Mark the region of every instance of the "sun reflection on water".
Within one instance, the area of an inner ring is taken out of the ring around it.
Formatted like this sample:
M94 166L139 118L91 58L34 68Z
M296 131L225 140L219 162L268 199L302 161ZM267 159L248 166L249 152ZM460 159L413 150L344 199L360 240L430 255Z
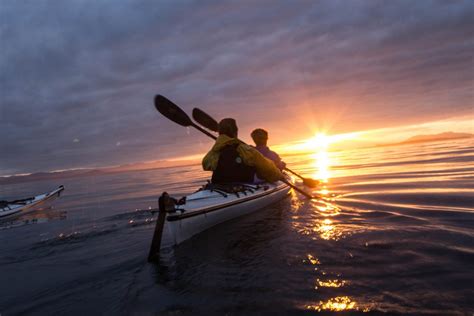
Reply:
M326 218L318 223L315 227L314 230L315 232L319 233L320 237L325 240L338 240L340 239L342 235L342 231L338 230L336 226L337 225L334 225L332 220Z
M329 187L329 180L331 176L330 167L331 163L328 151L328 147L331 142L331 138L322 133L319 133L305 144L307 149L311 151L311 166L313 170L312 177L321 181L320 186L312 193L320 195L320 199L310 201L311 212L305 216L303 214L294 217L293 227L301 234L311 236L313 240L338 241L346 235L350 233L338 219L338 215L341 215L341 210L335 203L334 195L331 195ZM319 303L306 305L305 309L319 312L328 311L330 312L357 311L361 310L356 301L352 298L348 296L336 296L325 301L319 301ZM321 268L321 260L308 253L302 262L312 265L319 275L314 284L315 289L323 288L335 290L347 286L348 281L337 278L325 278L326 273Z
M330 163L328 153L328 147L330 143L330 138L323 133L318 133L314 138L310 139L307 143L308 148L314 152L311 157L314 159L313 165L314 165L316 171L312 176L317 179L323 182L323 183L327 183L330 177L330 173L329 169Z
M340 214L340 210L338 207L331 203L326 201L318 200L320 201L314 201L312 206L317 210L319 211L319 215L326 217L339 215Z
M323 280L317 279L315 289L318 289L318 287L325 287L336 288L343 287L346 283L346 281L344 280L340 280L336 279L332 280Z
M320 312L323 311L331 311L338 312L352 310L358 310L357 303L347 296L340 296L332 298L325 302L321 301L317 304L311 305L307 305L306 308L308 310L312 310Z
M329 241L337 241L345 237L345 234L349 234L349 232L345 232L344 230L337 226L333 220L327 218L325 219L316 219L311 222L306 224L298 222L293 223L293 227L301 234L310 236L315 234L321 239ZM317 237L313 237L313 239L317 239Z
M320 200L310 202L315 212L311 216L311 218L307 218L303 221L303 217L296 216L292 219L296 220L291 224L301 235L315 235L324 240L331 240L336 241L344 237L348 232L343 229L334 218L340 214L341 209L331 202Z
M305 143L306 148L314 153L311 156L314 160L312 164L314 168L314 173L312 177L317 179L322 182L318 189L312 193L318 194L321 198L310 202L312 207L315 211L310 220L302 221L298 216L292 226L300 233L304 235L312 235L317 234L321 239L328 240L332 240L336 241L343 237L343 232L341 228L336 225L336 221L327 217L334 217L340 214L340 210L333 201L328 186L330 175L330 162L328 152L328 147L331 142L331 137L323 133L319 133Z
M313 255L309 254L307 256L308 261L313 265L319 265L320 263L319 259L315 258ZM306 261L305 259L304 262Z

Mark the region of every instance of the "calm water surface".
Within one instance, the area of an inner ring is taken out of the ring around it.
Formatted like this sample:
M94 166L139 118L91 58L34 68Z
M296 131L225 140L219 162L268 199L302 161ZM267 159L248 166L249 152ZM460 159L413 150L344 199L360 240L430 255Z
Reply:
M172 247L166 233L160 265L146 263L146 259L153 233L155 215L146 209L156 207L157 196L164 190L178 197L195 191L210 175L201 171L199 165L137 172L2 185L0 191L3 198L14 198L38 194L64 183L66 190L50 209L36 211L0 223L0 315L33 314L153 314L176 315L199 314L238 315L261 314L315 314L321 312L464 315L472 315L474 311L474 147L473 141L451 141L327 153L324 149L312 154L286 157L292 168L307 175L324 179L328 182L316 190L324 199L310 201L295 193L273 206L213 228L176 247Z

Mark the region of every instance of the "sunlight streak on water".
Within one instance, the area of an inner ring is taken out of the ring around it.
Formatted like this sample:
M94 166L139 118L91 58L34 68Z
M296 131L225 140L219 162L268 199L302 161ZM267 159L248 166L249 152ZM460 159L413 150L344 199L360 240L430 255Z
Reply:
M359 310L357 304L354 300L347 296L339 296L330 299L326 301L321 301L317 304L311 305L306 305L306 309L320 312L325 311L339 312L353 310ZM367 309L363 311L368 311Z
M318 279L316 280L317 286L316 284L315 289L318 289L318 287L323 287L336 288L343 287L346 283L346 281L344 280L332 279L326 280L322 280Z
M314 168L316 171L313 175L313 177L327 184L330 176L329 168L330 164L328 153L328 147L330 143L330 138L323 133L318 133L314 138L309 141L309 148L315 152L311 156L314 161Z
M329 160L327 151L323 149L320 149L317 153L313 155L314 163L317 171L313 175L313 177L323 182L327 183L329 179L330 175L329 170Z
M319 259L316 258L312 255L311 254L307 254L307 258L308 262L309 262L313 265L317 265L321 263L320 262ZM306 260L303 261L306 262Z

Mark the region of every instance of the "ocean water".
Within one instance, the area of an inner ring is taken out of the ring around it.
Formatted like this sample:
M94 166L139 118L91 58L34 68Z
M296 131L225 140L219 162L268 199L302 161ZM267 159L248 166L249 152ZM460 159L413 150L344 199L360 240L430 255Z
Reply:
M66 191L51 207L0 221L0 315L35 314L53 315L57 314L216 315L270 315L334 313L360 314L472 315L474 311L474 146L472 139L332 152L324 150L285 157L290 166L304 174L327 181L313 191L325 197L311 201L294 192L285 199L267 208L209 229L176 247L172 246L166 228L160 263L152 264L146 261L154 229L156 214L147 209L157 208L157 198L164 190L177 197L194 192L209 176L197 165L144 171L5 184L0 185L2 198L17 198L42 193L64 183Z

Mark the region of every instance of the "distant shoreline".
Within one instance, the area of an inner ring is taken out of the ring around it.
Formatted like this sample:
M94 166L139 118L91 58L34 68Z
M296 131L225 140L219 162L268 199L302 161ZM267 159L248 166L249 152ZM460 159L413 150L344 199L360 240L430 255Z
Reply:
M460 139L473 138L474 134L466 133L462 133L447 132L443 133L428 135L419 135L411 137L401 142L375 145L377 147L381 147L394 146L412 144L429 142L442 141Z
M47 180L62 179L80 177L95 176L111 174L131 172L152 170L178 167L191 166L199 164L199 161L187 160L185 161L158 161L146 163L141 163L122 165L122 166L98 168L91 168L68 170L62 171L40 172L23 175L16 175L0 177L0 184L9 184Z

